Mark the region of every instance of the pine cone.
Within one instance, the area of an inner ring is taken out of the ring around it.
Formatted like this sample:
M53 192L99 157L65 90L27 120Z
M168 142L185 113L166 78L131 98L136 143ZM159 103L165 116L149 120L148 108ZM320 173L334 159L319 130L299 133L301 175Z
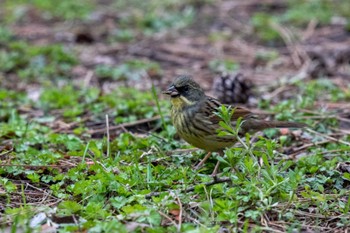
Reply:
M218 100L225 104L243 103L247 103L249 98L252 94L252 87L253 87L252 83L248 80L240 73L236 73L232 74L223 74L215 78L213 84L213 91L214 95L218 98Z

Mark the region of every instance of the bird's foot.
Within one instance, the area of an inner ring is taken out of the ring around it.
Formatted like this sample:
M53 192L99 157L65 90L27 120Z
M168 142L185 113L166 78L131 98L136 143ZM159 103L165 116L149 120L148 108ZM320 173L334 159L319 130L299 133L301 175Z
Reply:
M211 175L212 177L216 177L217 175L220 163L220 162L219 160L216 164L214 169Z
M208 159L211 155L211 152L207 152L209 153L196 165L194 169L196 170L200 169L203 165Z

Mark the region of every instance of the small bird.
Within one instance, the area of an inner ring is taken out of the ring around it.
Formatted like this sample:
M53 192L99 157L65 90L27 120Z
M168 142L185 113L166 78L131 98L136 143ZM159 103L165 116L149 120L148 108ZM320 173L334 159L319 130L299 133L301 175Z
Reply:
M199 168L209 157L212 152L218 152L222 153L225 148L233 146L237 142L237 138L233 135L225 136L219 136L218 131L221 127L218 123L223 120L217 115L218 109L222 104L217 100L206 95L203 89L190 76L182 75L177 77L167 90L162 93L171 96L171 117L173 124L176 129L179 136L192 145L205 151L210 152L195 168ZM244 108L236 107L231 119L235 128L235 121L242 116L243 121L238 134L243 135L269 128L299 128L307 126L303 123L279 121L270 121L254 119L252 112Z

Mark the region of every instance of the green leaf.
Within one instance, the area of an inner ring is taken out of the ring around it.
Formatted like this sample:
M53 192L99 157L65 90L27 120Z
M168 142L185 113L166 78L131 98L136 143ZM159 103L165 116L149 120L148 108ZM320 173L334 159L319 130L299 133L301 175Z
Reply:
M349 181L350 181L350 173L344 172L343 175L343 179L345 179Z

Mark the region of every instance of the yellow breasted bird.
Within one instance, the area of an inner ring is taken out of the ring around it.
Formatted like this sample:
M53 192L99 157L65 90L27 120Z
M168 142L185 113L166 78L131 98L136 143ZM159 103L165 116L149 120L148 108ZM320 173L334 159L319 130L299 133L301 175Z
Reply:
M217 100L206 95L203 89L189 76L182 75L177 77L167 90L162 93L171 96L171 117L173 124L181 138L182 138L190 144L208 152L221 152L227 147L231 147L236 143L237 139L235 136L218 136L219 123L222 119L215 114L215 113L222 104ZM243 120L239 133L243 135L248 132L251 133L269 128L299 128L307 126L303 123L279 121L270 121L255 119L254 120L252 112L244 108L235 108L234 112L231 119L235 127L235 121L241 116ZM201 166L210 155L209 153L197 167Z

